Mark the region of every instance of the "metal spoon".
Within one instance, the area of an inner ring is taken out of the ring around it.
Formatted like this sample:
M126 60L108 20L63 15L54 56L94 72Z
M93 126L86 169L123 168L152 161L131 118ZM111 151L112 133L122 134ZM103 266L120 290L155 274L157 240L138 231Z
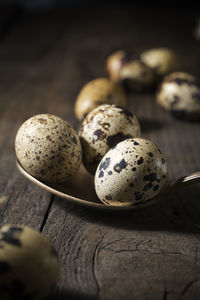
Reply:
M180 178L173 183L170 184L155 197L144 202L139 203L131 206L112 206L106 205L100 202L95 194L93 182L94 178L86 172L82 165L79 171L71 180L64 184L50 185L39 180L34 177L27 172L21 165L18 160L16 162L17 168L25 177L45 190L57 196L82 205L95 208L106 210L117 211L138 209L146 207L158 202L169 194L174 192L179 189L183 188L189 185L200 182L200 172L196 172L186 176Z

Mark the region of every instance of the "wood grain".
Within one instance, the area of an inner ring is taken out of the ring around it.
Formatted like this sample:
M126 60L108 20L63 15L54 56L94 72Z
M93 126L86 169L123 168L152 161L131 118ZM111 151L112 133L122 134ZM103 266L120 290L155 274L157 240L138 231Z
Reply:
M53 241L61 259L62 267L57 289L52 299L134 299L155 300L198 299L200 291L200 244L199 240L200 222L199 184L181 191L159 204L136 212L117 214L105 213L80 207L53 196L30 183L17 172L15 165L14 138L18 128L25 119L37 113L53 113L64 118L77 128L79 124L75 119L73 109L76 96L83 84L96 77L104 76L104 65L107 54L121 47L141 52L155 46L168 46L178 52L183 62L182 69L199 76L199 45L192 35L193 25L196 19L196 13L178 15L171 13L169 22L169 15L159 11L152 12L114 7L116 8L84 11L73 10L65 12L23 16L2 41L0 49L0 69L1 73L0 100L0 224L8 223L25 224L41 231ZM159 145L168 158L170 179L175 179L200 169L200 152L199 123L189 123L176 120L157 106L155 102L155 91L147 93L128 95L129 108L140 120L143 136L151 139Z

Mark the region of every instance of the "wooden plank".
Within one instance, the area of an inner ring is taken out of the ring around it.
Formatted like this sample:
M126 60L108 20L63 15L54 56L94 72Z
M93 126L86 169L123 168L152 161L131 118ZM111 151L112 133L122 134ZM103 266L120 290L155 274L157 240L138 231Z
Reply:
M61 299L69 297L73 299L130 299L130 294L133 299L197 299L200 291L199 281L200 277L199 258L200 245L199 238L199 185L178 194L164 202L140 211L124 214L108 214L83 208L54 197L30 183L19 174L15 167L14 138L18 127L26 118L37 113L46 112L57 114L71 122L75 126L79 126L74 116L73 110L75 97L83 84L94 77L103 76L105 57L110 51L121 46L142 51L160 44L171 47L179 51L184 63L184 67L196 74L199 49L188 28L185 34L180 34L180 29L192 27L191 18L185 16L170 20L175 29L173 36L166 16L157 16L125 9L109 9L85 13L73 12L70 19L56 15L54 21L47 15L34 16L23 19L17 28L9 34L0 49L0 58L3 83L0 87L0 129L5 134L0 135L0 195L1 215L0 224L11 222L28 225L40 230L54 242L62 262L62 271L58 285L59 289L55 297ZM199 124L184 123L173 119L155 104L154 93L129 95L129 107L140 119L144 136L153 140L159 144L169 159L170 178L174 179L200 168L199 152L200 148L199 133ZM187 53L191 54L186 62Z

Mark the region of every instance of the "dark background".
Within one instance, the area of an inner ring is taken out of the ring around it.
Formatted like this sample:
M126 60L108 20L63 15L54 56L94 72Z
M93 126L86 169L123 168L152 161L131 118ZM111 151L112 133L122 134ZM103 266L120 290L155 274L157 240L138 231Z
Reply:
M99 1L89 0L0 0L0 4L12 5L14 4L26 10L39 10L56 8L71 7L77 7L82 8L90 6L91 7L96 7L117 6L124 6L128 5L134 7L139 7L144 10L149 9L158 9L163 10L167 9L172 11L176 10L177 13L181 13L181 11L185 10L190 11L197 10L199 6L197 1L170 1L172 0L166 1L151 1L141 0L143 1L135 0L137 1L131 0L107 0L109 1L103 0ZM169 22L170 24L170 19Z

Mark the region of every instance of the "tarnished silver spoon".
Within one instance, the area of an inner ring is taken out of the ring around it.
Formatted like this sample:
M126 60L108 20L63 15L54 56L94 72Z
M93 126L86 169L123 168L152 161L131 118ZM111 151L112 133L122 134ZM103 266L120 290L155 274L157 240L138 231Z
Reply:
M82 205L99 209L106 210L114 211L133 210L143 208L149 206L158 202L165 197L179 189L183 188L189 185L200 182L200 172L196 172L186 176L180 178L173 183L169 184L155 197L144 202L139 203L131 206L112 206L106 205L100 202L97 197L95 193L93 181L94 181L94 177L85 170L83 166L81 166L77 174L71 179L66 183L62 184L50 185L37 179L28 173L21 165L18 160L16 162L17 168L25 177L45 190L57 196Z

